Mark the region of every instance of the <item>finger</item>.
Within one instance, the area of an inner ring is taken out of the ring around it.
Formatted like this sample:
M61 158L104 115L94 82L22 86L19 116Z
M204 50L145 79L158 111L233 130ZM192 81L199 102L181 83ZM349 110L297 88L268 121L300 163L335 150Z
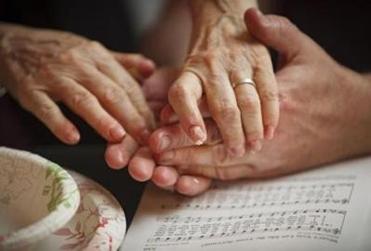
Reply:
M80 84L84 86L98 98L102 106L123 125L128 132L142 144L146 143L148 137L150 133L145 120L138 112L128 95L126 91L105 75L100 72L90 65L85 65L82 72L84 79Z
M48 95L42 92L38 91L32 91L34 92L29 92L25 98L20 98L21 105L27 110L34 114L41 122L45 124L54 135L63 142L67 144L76 144L80 139L80 135L78 131L74 125L65 117L59 108L54 102Z
M137 152L129 163L128 170L130 174L135 180L143 182L146 181L150 180L153 174L154 169L156 165L151 155L150 150L146 147L141 147Z
M245 178L253 178L258 177L256 169L253 165L245 164L238 164L240 165L222 166L217 166L213 165L209 166L196 165L190 166L182 166L181 172L185 175L188 174L211 178L213 179L227 181L231 180L235 180Z
M224 144L220 144L216 145L210 146L205 145L180 148L172 150L156 155L157 162L162 165L178 166L185 165L189 166L192 165L202 165L227 166L239 163L242 159L239 157L231 157L227 152Z
M125 134L125 132L121 125L110 115L107 112L100 104L95 96L82 86L71 79L67 78L62 78L60 86L58 89L58 96L70 109L81 117L90 125L105 139L110 142L118 142L122 140Z
M263 126L260 101L256 88L252 85L248 84L243 84L235 87L235 91L238 105L241 111L241 115L246 136L251 150L256 151L260 151L262 147L262 140L264 131Z
M173 188L173 187L176 183L178 180L179 176L177 171L173 167L163 166L159 166L154 169L154 170L152 178L153 183L157 185L159 187L165 189Z
M194 145L193 141L189 139L189 138L185 133L180 124L173 124L173 125L162 127L153 132L149 139L149 146L154 153L159 153L173 149L186 147ZM221 136L215 122L208 118L205 122L207 134L207 140L203 143L209 145L217 143L221 141Z
M161 115L159 115L161 111L166 104L167 103L161 102L163 101L158 101L154 100L154 101L149 100L148 103L150 107L154 113L157 120L161 119L158 117Z
M109 143L105 152L105 159L108 166L114 169L120 169L126 166L129 162L129 161L136 151L138 150L139 146L135 140L129 135L126 135L122 141L122 142L114 144L110 143Z
M142 86L143 94L144 92L146 98L149 99L153 99L157 100L166 101L167 103L168 97L168 92L170 87L176 79L180 72L178 69L168 68L163 68L156 71L156 72L143 82Z
M170 105L166 105L161 111L160 115L161 123L164 124L169 124L174 123L179 121L179 117L178 116ZM203 118L207 118L211 117L206 99L205 98L201 98L201 99L198 103L198 107L200 111Z
M97 57L95 60L98 69L104 74L124 89L127 95L132 103L139 113L139 114L143 116L147 124L148 129L152 130L151 129L155 127L154 118L153 114L148 105L145 98L141 88L137 82L131 77L129 73L114 60L106 57L104 61L102 58Z
M194 74L190 72L184 72L175 82L171 87L169 91L169 97L168 95L169 102L174 110L177 114L179 118L180 123L182 127L186 133L195 144L199 145L203 143L206 139L206 132L205 127L202 116L199 110L198 105L198 101L201 97L202 93L202 87L199 78Z
M188 196L195 196L200 194L204 192L211 186L212 182L212 180L208 178L195 176L183 175L181 175L175 186L175 190L179 193Z
M232 156L242 156L245 152L245 141L244 132L242 127L241 114L237 104L236 97L228 77L228 76L221 74L204 81L204 86L211 115L218 126L228 153Z
M248 9L245 13L245 23L250 33L264 44L275 49L280 53L284 55L286 59L292 58L296 55L302 50L312 50L314 43L306 35L299 31L297 27L288 20L287 18L278 16L270 15L264 15L258 10L254 8Z
M260 57L261 63L260 61L255 69L254 75L254 79L257 84L257 90L260 98L261 104L261 108L263 117L264 133L265 138L270 139L274 138L274 133L278 125L279 117L279 101L278 88L276 79L274 75L272 63L268 53L267 51L266 57Z
M153 74L154 71L156 67L155 63L151 60L147 58L140 54L130 53L112 52L112 53L117 61L126 69L130 72L133 77L137 79L141 79L146 78Z

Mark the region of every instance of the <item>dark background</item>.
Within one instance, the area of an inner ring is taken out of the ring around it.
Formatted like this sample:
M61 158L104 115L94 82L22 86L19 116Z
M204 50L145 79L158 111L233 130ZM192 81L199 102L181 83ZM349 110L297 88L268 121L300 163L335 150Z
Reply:
M116 171L109 169L104 162L104 155L105 142L78 118L63 108L68 117L77 123L82 132L82 141L80 145L75 147L64 146L51 135L48 130L29 114L21 109L10 97L0 98L0 145L30 150L54 161L61 165L78 171L98 181L114 194L124 208L129 223L133 215L141 194L143 186L130 178L126 170ZM31 26L65 30L73 32L101 42L110 49L121 51L136 51L138 42L132 28L134 24L124 0L107 0L103 1L85 0L0 0L0 21L17 23ZM316 41L332 56L340 63L360 72L366 72L371 70L370 50L371 40L371 1L311 0L306 1L294 0L272 0L278 8L277 12L288 17L302 30Z

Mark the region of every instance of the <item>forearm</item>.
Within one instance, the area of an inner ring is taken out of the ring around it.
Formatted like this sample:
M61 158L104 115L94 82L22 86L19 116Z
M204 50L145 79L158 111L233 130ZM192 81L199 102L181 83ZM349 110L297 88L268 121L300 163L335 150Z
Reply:
M193 18L201 18L204 20L213 20L218 19L222 16L233 16L243 18L243 13L249 8L258 6L258 0L190 0L190 7Z

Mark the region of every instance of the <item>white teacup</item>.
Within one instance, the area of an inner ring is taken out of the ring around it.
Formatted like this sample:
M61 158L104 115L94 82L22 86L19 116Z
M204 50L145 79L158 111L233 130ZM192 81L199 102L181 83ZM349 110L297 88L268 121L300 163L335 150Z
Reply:
M26 152L0 147L0 250L29 250L33 244L45 238L58 229L65 225L74 215L79 205L80 199L79 191L75 182L71 176L63 169L56 164L36 155Z

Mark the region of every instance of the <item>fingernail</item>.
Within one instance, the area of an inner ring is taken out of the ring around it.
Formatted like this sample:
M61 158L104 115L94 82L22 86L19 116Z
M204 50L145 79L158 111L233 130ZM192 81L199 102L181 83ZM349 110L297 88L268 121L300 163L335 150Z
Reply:
M199 179L195 178L192 179L195 184L199 184L200 183Z
M168 152L161 154L159 160L160 163L165 164L169 163L172 159L173 160L175 154L174 151L168 151Z
M257 152L261 150L262 148L262 144L261 140L254 140L250 142L250 143L252 150L252 151Z
M202 127L196 126L192 126L190 129L190 134L192 139L196 145L199 145L203 144L206 139L206 135L205 134L201 128Z
M164 151L168 149L170 147L171 143L171 138L167 135L162 135L161 137L160 135L159 150L160 151Z
M80 140L80 136L78 132L74 130L73 132L72 130L72 132L68 134L67 138L68 142L72 143L76 143Z
M269 140L272 140L274 136L274 131L275 131L273 126L267 126L265 130L265 138Z
M116 162L117 160L116 164L118 165L122 165L123 161L124 163L124 158L122 152L118 151L116 157Z
M124 130L120 125L116 125L115 127L111 128L109 132L110 136L114 141L118 141L122 139L125 135L125 131Z

